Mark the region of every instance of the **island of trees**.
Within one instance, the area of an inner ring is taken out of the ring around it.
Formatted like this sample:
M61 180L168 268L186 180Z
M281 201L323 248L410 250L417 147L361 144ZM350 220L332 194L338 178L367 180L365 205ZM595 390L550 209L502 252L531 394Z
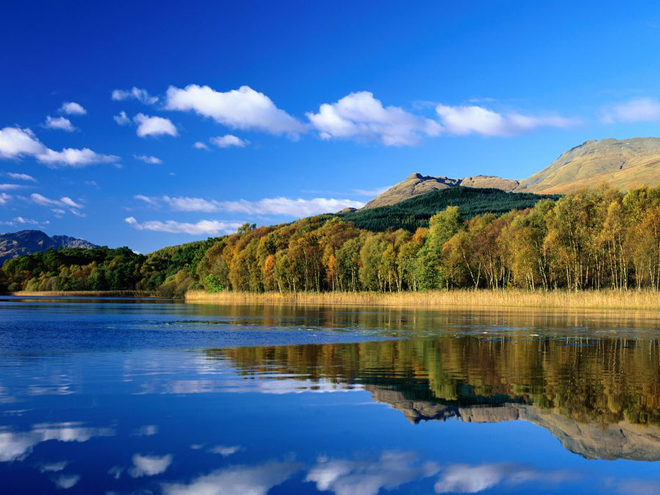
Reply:
M533 207L506 212L465 215L460 207L450 206L432 216L427 226L382 230L381 219L373 230L357 227L348 216L326 215L307 218L289 224L258 227L247 223L235 234L160 250L148 255L137 254L128 249L66 249L32 254L7 261L0 272L1 282L8 291L133 290L158 291L167 294L181 294L190 289L203 289L210 292L229 291L267 292L382 291L421 291L469 288L547 290L660 289L660 187L642 187L623 193L613 189L601 188L535 202Z

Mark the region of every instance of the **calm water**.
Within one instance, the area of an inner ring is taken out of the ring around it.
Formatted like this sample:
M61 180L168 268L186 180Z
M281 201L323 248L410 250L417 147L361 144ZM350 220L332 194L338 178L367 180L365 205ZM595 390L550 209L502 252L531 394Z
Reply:
M463 313L394 310L269 307L212 307L148 301L23 300L0 297L0 493L238 494L242 495L334 493L340 495L390 493L575 493L660 494L660 319L655 314Z

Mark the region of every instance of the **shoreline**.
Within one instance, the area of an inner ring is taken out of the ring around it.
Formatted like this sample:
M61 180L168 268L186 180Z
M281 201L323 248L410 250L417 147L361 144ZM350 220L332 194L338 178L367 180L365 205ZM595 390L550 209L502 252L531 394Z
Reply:
M530 292L518 290L505 290L495 291L484 289L478 290L384 293L367 292L347 293L285 293L273 292L265 293L227 292L209 293L202 291L190 291L185 294L186 303L206 304L271 305L275 304L300 305L383 307L404 307L428 309L495 308L509 309L524 308L557 309L660 310L660 292L640 291L594 291L572 292L563 291L541 292Z
M21 291L2 293L0 295L5 295L21 297L104 297L120 297L159 298L165 298L165 297L154 292L146 291L134 291L129 290L125 291Z

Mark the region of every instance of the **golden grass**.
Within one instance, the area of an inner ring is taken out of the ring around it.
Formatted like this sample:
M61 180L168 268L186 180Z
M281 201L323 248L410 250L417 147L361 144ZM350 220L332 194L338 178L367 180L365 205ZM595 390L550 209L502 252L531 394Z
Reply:
M202 291L191 291L185 294L185 302L209 304L293 304L397 307L440 308L529 308L583 309L638 309L653 310L660 309L660 292L638 291L595 291L573 292L563 291L541 292L531 292L515 290L457 290L451 291L384 293L367 292L347 293L263 293L231 292L209 293Z
M45 297L129 297L156 297L158 294L146 291L135 291L127 290L125 291L20 291L8 293L11 295L16 296L32 297L36 296Z

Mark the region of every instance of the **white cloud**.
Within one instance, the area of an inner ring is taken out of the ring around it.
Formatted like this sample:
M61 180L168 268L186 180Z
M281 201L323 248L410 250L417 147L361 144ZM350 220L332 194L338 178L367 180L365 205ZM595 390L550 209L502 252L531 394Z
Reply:
M72 132L76 130L70 120L64 117L60 117L54 118L47 115L45 125L43 126L50 129L61 130L68 132Z
M227 134L227 135L215 137L210 138L210 142L216 146L220 148L239 147L245 147L249 142L231 134Z
M509 113L503 114L478 106L457 106L437 105L436 110L444 130L452 135L460 135L479 134L485 136L491 136L508 137L543 127L568 128L576 125L578 121L554 115L541 117L529 116L518 113Z
M24 129L18 128L6 127L0 130L0 158L9 159L18 158L24 155L36 156L44 153L46 148L36 137L30 129Z
M81 478L80 475L60 475L53 480L57 488L62 489L67 489L71 488L77 484Z
M138 126L137 131L137 135L140 137L164 135L177 136L178 132L171 120L165 118L154 116L150 116L140 113L139 113L133 119Z
M604 123L625 122L632 122L655 121L660 120L660 101L652 98L636 98L629 101L612 107L606 110L603 116Z
M146 89L141 89L133 86L130 90L124 90L116 89L112 91L111 96L112 100L118 101L122 101L128 99L134 99L146 104L153 104L158 101L158 97L149 95Z
M195 142L193 145L194 148L197 149L209 150L209 148L205 143L201 142L197 141L199 142Z
M64 102L60 108L60 112L71 115L85 115L87 112L81 105L75 102Z
M242 224L237 222L224 222L213 220L202 220L196 223L189 223L177 222L172 220L164 221L148 221L140 223L133 217L128 217L124 221L136 229L150 231L167 233L197 235L216 235L234 233Z
M68 466L69 462L67 460L58 462L43 464L40 466L40 470L42 473L49 472L59 472L63 470Z
M255 215L280 215L300 218L327 213L335 212L348 207L357 208L364 206L363 202L347 199L324 198L302 199L295 199L283 197L267 198L256 201L239 200L235 201L221 201L190 197L171 197L167 196L157 197L151 197L140 195L134 197L153 206L164 205L175 211L196 212L220 212L241 213Z
M220 455L224 457L231 455L240 451L242 447L238 446L228 446L218 445L208 449L207 452Z
M59 152L48 149L42 154L36 156L37 160L52 166L60 165L75 168L81 168L92 164L107 163L115 163L119 161L119 157L112 155L107 155L99 154L88 148L80 149L65 148Z
M269 97L246 86L226 92L218 92L208 86L201 86L192 84L182 89L171 86L167 92L166 108L171 110L188 111L193 111L200 115L212 118L219 123L237 129L264 131L276 135L286 134L292 137L297 136L305 131L303 124L296 119L277 107Z
M1 183L0 184L0 191L3 191L20 189L27 186L17 184Z
M188 484L163 484L163 494L168 495L233 495L237 494L248 495L266 495L271 489L289 479L299 468L298 464L287 462L270 462L257 466L233 466L196 478Z
M121 126L128 125L132 122L131 121L130 119L125 112L126 111L120 111L119 115L117 115L113 116L113 118L117 124Z
M140 155L134 155L134 158L145 163L150 164L162 164L163 162L162 160L154 156Z
M37 182L37 180L33 177L29 175L21 173L16 173L10 172L6 174L11 178L15 180L21 180L31 182Z
M307 117L323 139L346 139L377 140L388 146L407 146L416 144L423 135L435 136L441 132L440 126L433 120L413 115L399 107L392 106L384 107L381 101L375 98L371 92L363 91L350 94L331 104L326 103L321 105L318 113L306 113Z
M66 212L62 208L68 208L71 213L77 216L85 216L80 210L84 208L84 205L78 203L68 197L62 197L58 200L49 198L37 193L32 193L29 199L35 204L40 206L51 207L53 212L60 216Z
M173 457L172 455L158 456L145 456L138 454L132 456L133 466L128 470L131 477L136 478L146 476L153 476L164 473L172 463Z
M18 216L13 219L13 223L14 222L18 224L31 225L39 225L44 222L40 222L32 219L21 217L23 216Z
M305 481L314 482L318 491L330 491L338 495L377 495L383 489L391 491L396 489L403 484L419 478L432 476L438 471L438 467L433 463L419 464L414 454L406 452L383 452L377 460L373 461L335 460L323 458L319 459L317 464L309 471Z
M4 193L0 193L0 204L1 206L5 206L9 201L12 197L11 195Z
M560 482L575 478L575 475L566 471L556 471L545 473L530 468L506 463L486 464L477 466L455 465L447 467L441 474L434 487L436 493L475 493L483 491L502 483L513 485L534 481Z
M16 159L25 156L32 156L37 160L52 167L59 165L78 168L97 163L116 163L120 157L109 155L99 154L87 148L81 149L66 148L59 152L50 149L41 143L30 129L6 127L0 130L0 159Z

